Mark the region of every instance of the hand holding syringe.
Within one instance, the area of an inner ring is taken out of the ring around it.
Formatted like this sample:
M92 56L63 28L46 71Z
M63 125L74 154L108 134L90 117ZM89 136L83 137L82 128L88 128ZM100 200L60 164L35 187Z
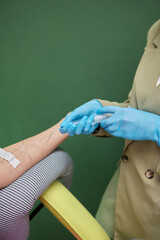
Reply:
M96 114L95 113L94 120L92 123L92 126L96 124L98 124L102 121L112 116L114 114L108 113L104 113L106 114L98 114L100 115ZM74 124L78 124L79 123L81 119L80 119L73 121Z
M88 134L86 135L93 133L96 128L97 128L99 123L104 120L112 116L114 114L109 113L99 114L94 113L96 114L92 114L89 116L84 115L82 118L75 118L69 119L69 121L63 125L63 122L62 124L60 129L59 129L62 134L67 132L70 136L82 134L80 133Z
M96 128L97 128L99 123L103 120L107 118L107 115L100 116L98 116L102 114L103 115L103 113L98 113L97 115L97 111L103 108L103 106L100 102L100 101L95 99L88 102L87 102L75 109L70 113L69 113L61 124L60 132L63 133L67 133L71 136L83 134L88 134L86 135L93 133ZM108 115L109 117L110 116L112 115Z

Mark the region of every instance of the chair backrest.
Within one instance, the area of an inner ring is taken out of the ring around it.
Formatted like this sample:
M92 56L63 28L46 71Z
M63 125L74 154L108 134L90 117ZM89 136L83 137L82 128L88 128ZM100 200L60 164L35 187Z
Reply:
M110 239L107 234L104 230L96 220L88 211L73 195L66 187L57 180L51 184L47 189L40 197L39 199L60 222L79 240L110 240Z

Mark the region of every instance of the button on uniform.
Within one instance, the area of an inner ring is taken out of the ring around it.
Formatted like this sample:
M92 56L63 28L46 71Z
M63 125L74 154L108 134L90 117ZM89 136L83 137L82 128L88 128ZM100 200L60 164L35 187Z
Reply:
M129 160L128 156L126 154L122 156L122 161L123 163L127 163Z
M145 173L146 178L151 179L154 177L154 172L152 170L148 169Z

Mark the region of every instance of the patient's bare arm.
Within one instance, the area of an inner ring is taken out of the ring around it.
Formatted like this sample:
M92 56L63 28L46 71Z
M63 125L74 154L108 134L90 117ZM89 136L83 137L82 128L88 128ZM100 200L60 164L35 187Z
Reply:
M4 159L0 157L0 188L3 188L8 185L14 181L25 172L49 154L65 140L68 136L68 134L61 134L58 129L59 129L61 121L55 125L47 130L37 135L9 146L5 147L4 149L5 151L13 153L16 158L20 161L20 164L15 168L7 161Z

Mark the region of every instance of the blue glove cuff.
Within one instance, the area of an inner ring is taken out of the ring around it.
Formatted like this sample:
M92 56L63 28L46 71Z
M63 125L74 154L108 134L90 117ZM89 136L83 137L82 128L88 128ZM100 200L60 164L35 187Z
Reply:
M154 135L154 139L152 140L156 141L159 146L160 146L160 116L158 116L157 119L155 131Z

